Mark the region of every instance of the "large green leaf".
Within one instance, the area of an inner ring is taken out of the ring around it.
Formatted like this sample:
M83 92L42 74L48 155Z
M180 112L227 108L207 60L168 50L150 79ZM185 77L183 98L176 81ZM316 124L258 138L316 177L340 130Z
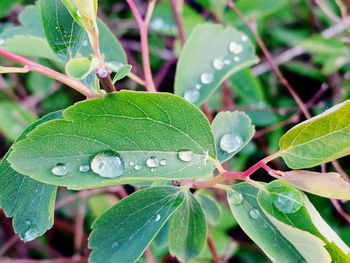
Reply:
M178 258L182 262L186 262L194 258L200 254L204 248L206 243L207 235L207 227L205 215L201 206L191 193L187 192L185 200L183 203L171 218L169 240L169 246L170 252Z
M290 186L289 189L285 186L286 183L279 181L274 181L267 186L268 192L260 191L258 195L258 203L265 213L274 223L281 232L289 239L294 239L293 243L302 254L308 262L331 262L330 256L333 262L350 262L350 250L347 246L327 224L309 201L305 194L299 192L302 197L302 204L296 209L292 209L287 213L285 208L292 208L298 201L294 197L297 190ZM277 185L283 185L285 194L280 196L275 200L268 186L272 184ZM281 204L283 204L283 209L281 209ZM309 247L306 251L305 247ZM326 254L328 250L329 255Z
M218 159L221 163L231 158L241 150L245 146L246 146L253 136L255 131L254 127L251 123L250 118L243 112L234 111L236 112L221 112L215 116L215 118L212 123L212 129L217 149Z
M215 91L223 81L236 72L244 68L254 64L258 61L253 47L247 36L231 27L224 28L220 25L208 24L203 24L195 28L186 43L181 53L177 67L175 81L175 93L184 97L191 102L197 105L200 105L207 100L210 95Z
M67 61L71 58L75 56L80 46L84 31L73 19L63 3L59 0L40 0L40 6L42 22L47 40L49 44L52 49L62 60Z
M239 183L227 191L228 201L233 215L243 230L266 254L273 262L303 262L303 258L294 245L283 236L271 220L264 215L258 204L257 199L258 189L246 183Z
M340 158L349 154L350 152L350 121L349 117L350 111L350 101L346 101L329 109L323 113L299 124L287 132L280 140L280 144L281 156L289 167L293 169L301 169L315 166Z
M105 263L118 261L123 263L134 262L138 259L168 219L182 203L184 199L184 193L180 188L170 187L157 187L141 190L122 200L98 218L93 225L93 230L90 236L89 247L93 249L89 260L93 263L101 262Z
M42 125L29 134L26 139L16 144L10 158L11 166L18 171L40 181L56 185L62 185L74 189L88 188L146 180L169 180L210 176L214 167L208 160L208 154L215 158L216 154L213 136L208 122L204 115L195 107L178 96L164 93L157 94L138 92L123 91L107 95L103 98L94 99L78 103L64 111L64 120L55 120ZM97 174L89 170L89 164Z
M0 163L0 206L8 217L13 217L13 227L23 241L30 241L46 232L46 230L52 227L54 216L54 205L57 191L57 187L41 183L19 173L12 169L7 159L12 150L11 148ZM60 112L56 112L48 115L37 121L28 127L17 140L17 142L23 140L29 132L39 125L53 119L61 118L62 116Z

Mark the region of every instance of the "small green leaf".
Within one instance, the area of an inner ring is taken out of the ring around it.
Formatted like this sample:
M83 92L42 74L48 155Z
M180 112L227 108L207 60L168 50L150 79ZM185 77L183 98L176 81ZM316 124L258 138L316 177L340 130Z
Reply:
M214 136L215 141L218 155L218 159L220 162L224 162L232 157L236 154L251 140L253 136L255 131L254 127L251 123L250 119L245 113L236 111L234 112L222 112L218 113L212 123L212 129Z
M204 24L196 27L190 36L182 50L177 67L175 81L175 94L185 97L189 101L197 105L204 103L208 98L219 86L223 81L236 72L244 68L255 64L258 60L255 54L254 48L247 36L231 27L224 28L220 25L208 24Z
M239 183L227 191L227 197L233 215L243 230L266 254L273 262L303 262L303 257L292 243L289 241L282 235L274 224L263 212L258 205L257 199L258 189L246 183Z
M207 237L207 226L206 222L205 215L201 206L190 192L187 192L184 202L174 214L171 219L170 223L169 246L170 252L177 257L180 261L185 262L196 257L201 253L205 246Z
M221 207L220 207L218 202L210 195L204 191L200 190L195 192L195 197L201 205L205 213L206 218L208 223L212 225L215 225L220 221L221 217Z
M155 187L139 191L123 199L97 219L93 225L93 230L90 236L89 247L93 250L89 260L93 263L103 262L102 263L116 262L116 259L121 262L125 263L134 262L140 257L149 244L169 218L183 202L184 198L184 194L181 189L174 187Z
M82 189L141 181L168 180L176 180L212 176L213 166L208 160L208 154L214 158L216 155L214 141L208 121L200 110L178 96L164 93L158 94L138 92L123 91L107 95L103 98L93 99L75 104L64 111L64 120L52 121L42 125L30 133L26 139L14 145L14 151L10 157L11 164L14 169L37 180L51 184L66 186L72 189ZM90 166L91 170L83 172L79 171L81 166Z
M57 191L57 187L49 185L43 184L19 173L12 169L7 159L12 150L11 148L2 160L0 164L0 206L8 217L13 217L13 224L15 231L23 241L30 241L45 233L47 229L52 228L54 217L54 205ZM24 139L29 132L39 125L53 119L61 118L60 112L56 112L48 115L35 122L26 129L17 140L17 142Z
M113 85L114 84L118 81L122 79L129 74L132 68L132 66L130 65L124 65L120 67L117 71L114 77L112 83L113 81Z
M63 3L59 0L53 0L49 1L45 0L40 0L40 4L41 16L45 34L47 38L49 44L52 49L62 60L67 61L75 56L80 46L84 31L73 19Z
M292 242L308 262L348 262L350 259L350 250L346 245L328 225L321 217L305 195L300 192L303 198L303 206L293 213L283 213L280 209L276 208L273 197L264 191L260 191L258 195L258 201L265 214L275 225L284 236Z
M350 200L350 186L349 182L344 179L340 174L332 172L328 173L320 173L302 170L294 170L296 171L280 172L277 173L283 177L279 178L286 181L295 187L307 192L317 195L329 198L339 199Z
M294 127L281 137L280 144L281 156L289 167L293 169L299 169L312 167L340 158L349 154L350 152L350 119L347 117L350 113L350 101L346 101L329 109L323 113L299 124Z
M5 101L0 101L0 129L9 140L13 141L17 139L17 138L30 123L34 122L37 118L35 115L24 108L19 104L15 102Z
M73 58L68 61L65 68L66 74L71 77L77 79L81 80L85 79L88 75L98 67L98 61L95 57L91 60L87 58Z

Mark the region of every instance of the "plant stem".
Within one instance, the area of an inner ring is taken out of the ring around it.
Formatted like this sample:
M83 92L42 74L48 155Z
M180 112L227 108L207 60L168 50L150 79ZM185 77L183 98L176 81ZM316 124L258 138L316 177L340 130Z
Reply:
M186 40L185 32L183 22L179 8L179 4L178 4L177 0L170 0L171 7L172 11L177 27L179 39L182 46L185 44Z
M4 49L0 48L0 55L13 61L21 64L27 67L31 71L44 75L48 77L56 80L74 89L88 98L98 97L98 95L91 90L80 82L63 74L52 69L37 63L24 57L15 54L11 52Z
M221 260L214 243L212 238L208 232L207 241L207 243L210 251L212 255L214 263L221 263Z
M149 1L146 17L144 21L139 11L134 1L135 0L126 0L129 5L132 12L134 16L140 31L141 47L142 58L146 89L151 92L156 92L155 86L153 80L150 63L149 51L148 38L148 28L150 20L156 1L154 0Z

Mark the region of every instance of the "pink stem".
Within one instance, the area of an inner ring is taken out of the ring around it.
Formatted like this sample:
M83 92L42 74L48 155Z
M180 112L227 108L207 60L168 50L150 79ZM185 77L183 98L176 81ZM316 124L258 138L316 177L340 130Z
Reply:
M264 160L261 160L243 172L235 172L227 171L223 173L223 177L233 179L242 179L246 178L250 176L258 170L261 169L263 169L269 173L273 173L273 170L266 164Z

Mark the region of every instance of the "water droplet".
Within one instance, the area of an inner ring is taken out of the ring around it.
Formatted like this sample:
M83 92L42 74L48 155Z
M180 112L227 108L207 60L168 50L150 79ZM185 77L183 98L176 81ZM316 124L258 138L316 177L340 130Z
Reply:
M220 146L221 150L227 153L232 153L238 150L243 144L243 142L242 137L241 137L238 135L233 133L229 133L222 136L220 140Z
M152 168L150 169L152 173L153 172L155 171L155 168Z
M31 225L31 221L29 220L28 219L25 223L27 224L25 225Z
M249 212L249 216L253 219L257 219L260 217L260 213L259 210L258 210L254 208L253 210L252 208Z
M202 88L202 85L198 84L196 84L195 87L198 91L199 90Z
M225 65L230 65L231 64L231 60L227 59L225 59L224 62Z
M242 52L243 50L243 46L239 44L234 41L232 41L231 43L230 41L229 47L229 51L234 54L238 54Z
M147 167L151 168L155 168L159 166L159 159L157 157L153 156L149 157L146 161L146 163Z
M85 173L89 171L90 171L90 166L88 165L82 165L79 167L79 171Z
M25 233L23 239L24 242L32 241L33 240L37 237L38 237L39 233L39 230L37 226L35 225L31 225L27 231Z
M141 165L136 165L135 164L134 169L137 171L141 170L142 166L141 168Z
M153 219L157 222L161 219L161 215L160 214L156 214L155 217L155 219Z
M291 191L286 193L281 194L277 194L272 196L274 206L280 211L280 212L289 214L297 212L301 207L302 205L303 204L296 199L299 198L295 196L294 192Z
M268 226L265 222L263 225L263 227L266 231L268 227Z
M118 247L119 246L119 242L115 242L112 244L112 248Z
M248 41L248 37L245 35L244 34L241 38L241 40L245 42Z
M134 161L130 161L129 164L130 166L134 166L135 164L135 162Z
M63 163L59 163L51 169L51 171L54 175L59 176L63 176L67 174L67 170L65 165Z
M160 165L162 166L166 166L167 164L167 160L163 159L160 161Z
M78 17L82 17L82 16L79 10L78 9L76 13Z
M235 62L239 62L240 60L240 58L236 56L235 55L234 60Z
M198 101L200 94L198 90L196 89L188 89L190 90L186 90L184 94L184 98L188 101L192 103L196 103L194 102Z
M0 39L0 45L2 45L6 42L5 41L4 39Z
M223 69L224 65L225 65L223 60L219 58L215 58L217 59L214 59L212 63L214 68L217 70L219 70Z
M211 73L202 73L200 79L203 85L204 84L208 84L212 83L214 79L214 75Z
M108 150L96 154L93 158L91 162L91 168L93 172L101 176L101 177L110 178L114 178L120 176L124 173L125 166L124 162L118 153L115 152L110 150Z
M89 44L87 40L83 40L85 41L82 41L82 46L88 46Z
M231 203L236 206L240 205L241 204L242 204L244 199L242 194L236 191L232 190L229 190L231 191L228 191L228 195L230 202Z
M150 27L154 30L159 30L164 28L165 24L165 23L162 18L156 18L152 20Z
M192 159L193 153L190 151L180 151L178 154L179 158L183 161L186 162L190 162Z

